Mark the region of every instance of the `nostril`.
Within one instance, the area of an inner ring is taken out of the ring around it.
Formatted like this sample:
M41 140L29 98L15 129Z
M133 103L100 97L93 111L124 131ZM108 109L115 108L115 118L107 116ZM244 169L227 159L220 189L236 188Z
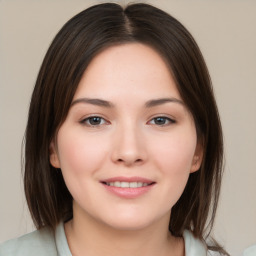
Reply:
M135 163L144 161L142 159L137 159L135 161L129 161L129 162L134 162ZM127 162L126 161L120 158L117 160L118 162ZM127 161L128 161L128 160Z

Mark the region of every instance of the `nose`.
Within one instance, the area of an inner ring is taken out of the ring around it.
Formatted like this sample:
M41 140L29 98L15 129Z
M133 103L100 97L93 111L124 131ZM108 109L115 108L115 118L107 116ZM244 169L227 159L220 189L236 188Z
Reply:
M146 161L147 157L146 148L146 144L143 138L142 132L137 128L131 125L125 127L121 127L117 130L116 130L113 141L112 161L113 161L117 164L122 164L126 166L140 165L144 163Z

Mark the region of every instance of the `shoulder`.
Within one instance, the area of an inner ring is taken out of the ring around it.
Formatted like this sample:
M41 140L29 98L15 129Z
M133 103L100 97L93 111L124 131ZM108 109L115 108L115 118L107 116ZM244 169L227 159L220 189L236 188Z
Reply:
M205 242L195 237L194 236L190 231L186 230L185 230L183 234L183 236L185 244L185 248L186 256L220 256L222 255L218 252L212 251L207 249L207 246Z
M55 243L54 232L49 228L44 228L22 236L18 238L7 241L1 244L0 245L0 256L7 256L5 255L12 256L22 256L26 255L27 256L31 255L44 256L53 256L57 255L57 252Z
M208 256L207 253L207 246L199 239L194 237L194 236L190 231L186 230L185 230L183 234L183 236L185 244L185 255L188 256Z
M254 245L249 247L243 252L243 256L255 256L256 254L256 244Z

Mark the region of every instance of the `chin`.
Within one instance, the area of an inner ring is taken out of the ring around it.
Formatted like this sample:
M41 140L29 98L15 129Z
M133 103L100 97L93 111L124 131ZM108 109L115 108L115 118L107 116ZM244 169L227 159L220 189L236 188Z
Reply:
M150 223L147 223L136 220L133 221L131 220L127 221L118 222L116 221L111 223L107 223L107 225L111 228L115 230L122 231L136 231L146 229L149 225L150 227Z
M123 231L137 231L149 228L162 221L163 220L169 223L169 214L164 217L162 216L149 216L145 213L144 213L137 214L139 213L131 215L125 214L116 214L114 220L112 215L111 218L105 219L105 224L112 228L116 230Z

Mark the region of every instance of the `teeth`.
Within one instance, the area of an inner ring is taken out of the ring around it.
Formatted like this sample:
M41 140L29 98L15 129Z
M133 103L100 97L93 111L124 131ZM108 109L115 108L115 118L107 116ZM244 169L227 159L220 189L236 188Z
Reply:
M129 182L121 182L120 187L125 188L129 188Z
M122 184L118 181L116 181L116 183L115 181L113 186L118 187L122 186L120 185Z
M109 186L119 187L126 188L137 188L146 186L150 185L148 183L138 182L124 182L117 181L113 182L105 183Z
M135 188L139 186L137 182L131 182L129 187L131 188Z

